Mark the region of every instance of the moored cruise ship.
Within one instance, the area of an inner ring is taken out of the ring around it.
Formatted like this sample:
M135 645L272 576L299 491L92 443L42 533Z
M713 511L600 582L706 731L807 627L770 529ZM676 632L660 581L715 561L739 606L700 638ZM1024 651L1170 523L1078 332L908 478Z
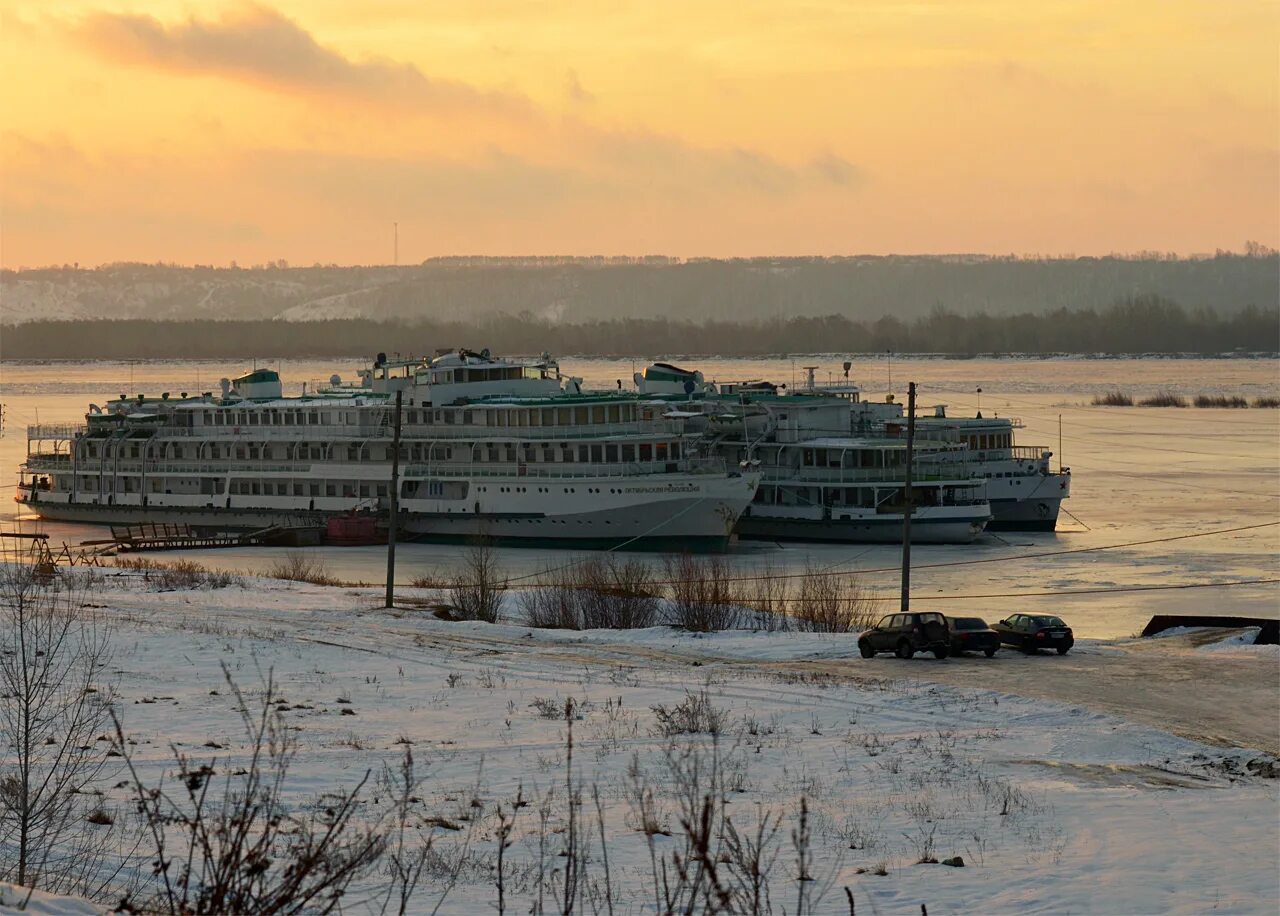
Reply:
M332 384L309 395L285 398L278 373L260 369L223 384L221 394L119 398L91 408L83 427L31 427L17 499L41 517L96 523L176 523L219 530L321 525L330 517L358 511L387 515L395 417L394 392L402 392L398 528L408 538L454 540L480 538L531 545L690 549L722 547L755 492L759 474L727 468L719 457L691 453L682 420L664 417L631 393L583 393L577 380L564 379L552 360L511 361L463 350L420 360L379 360L357 385Z
M989 416L959 417L948 415L945 405L939 405L927 416L917 409L916 434L917 449L928 449L926 443L936 442L969 449L964 460L972 474L985 482L985 498L992 516L986 530L1055 530L1063 501L1071 496L1072 475L1068 467L1051 468L1052 451L1040 446L1017 446L1015 437L1022 424L1018 419ZM846 403L850 419L848 429L855 437L903 439L906 427L903 406L889 397L885 402L863 401L859 387L846 379L852 363L844 363L845 382L821 385L815 381L816 367L806 367L807 377L802 387L788 393L838 398ZM657 363L635 378L639 389L654 392L677 393L686 389L714 392L717 387L705 383L701 373ZM747 383L746 391L785 391L786 385L775 386L767 382Z
M692 428L700 421L710 448L732 463L747 462L761 472L761 483L754 500L739 520L737 531L742 537L781 540L902 543L905 506L906 449L904 440L887 436L853 436L848 433L849 402L813 388L787 393L766 382L711 387L697 374L659 363L636 378L638 388L669 406L667 415L685 417ZM938 441L917 443L912 461L912 543L969 543L981 535L992 514L984 494L985 482L973 469L968 450L962 445Z

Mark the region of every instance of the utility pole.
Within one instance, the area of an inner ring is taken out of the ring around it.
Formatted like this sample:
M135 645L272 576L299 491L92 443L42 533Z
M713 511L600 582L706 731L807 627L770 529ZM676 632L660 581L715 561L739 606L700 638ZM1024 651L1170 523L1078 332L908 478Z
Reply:
M398 519L398 495L399 457L401 434L401 412L403 389L398 389L395 393L395 412L394 417L390 503L390 515L388 531L388 542L385 608L394 608L395 555Z
M909 613L910 581L910 547L911 517L913 508L912 477L915 418L916 384L911 381L908 388L906 461L904 497L902 564L900 609L902 613Z

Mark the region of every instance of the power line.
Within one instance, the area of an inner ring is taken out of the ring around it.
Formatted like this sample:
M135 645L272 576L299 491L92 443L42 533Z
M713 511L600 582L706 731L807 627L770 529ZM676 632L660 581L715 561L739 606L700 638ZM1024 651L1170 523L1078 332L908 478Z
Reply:
M1256 579L1219 582L1107 587L1069 590L1033 592L1022 592L964 595L912 596L912 601L965 600L1004 598L1051 597L1168 590L1211 588L1223 588L1252 585L1280 584L1280 578ZM896 596L867 596L861 600L886 601L897 600Z
M939 562L914 565L914 569L944 568L1008 562L1078 554L1172 542L1280 526L1280 520L1237 527L1112 544L1014 555ZM769 573L744 576L727 576L720 578L719 582L756 582L850 575L846 572L821 570L795 573ZM547 575L589 561L590 557L557 567L513 578L508 582L516 582ZM853 570L859 574L898 571L898 566ZM649 581L645 584L654 586L680 584L686 580L666 579ZM537 587L570 586L574 583L542 582Z

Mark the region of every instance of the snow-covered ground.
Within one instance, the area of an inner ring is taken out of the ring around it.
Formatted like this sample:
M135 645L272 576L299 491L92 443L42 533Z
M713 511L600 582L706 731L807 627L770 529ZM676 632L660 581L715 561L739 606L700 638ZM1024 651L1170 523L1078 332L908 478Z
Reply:
M495 807L523 795L507 863L509 910L527 912L534 895L539 836L558 851L560 806L555 804L544 835L536 811L548 791L564 792L567 724L555 711L575 700L573 769L585 786L596 831L590 786L599 787L617 913L652 912L653 891L646 835L638 830L633 787L637 777L656 789L656 819L674 835L652 837L660 857L681 842L671 758L690 746L710 755L709 735L661 737L655 710L703 693L725 721L716 745L732 819L747 826L768 810L782 815L773 874L774 909L795 911L795 859L791 838L803 797L810 810L817 912L848 912L847 887L860 913L1022 913L1275 912L1279 904L1280 780L1259 775L1271 761L1259 752L1212 747L1080 707L1017 696L1000 690L943 686L913 676L911 666L864 662L848 635L736 633L699 637L663 628L629 632L551 633L513 624L450 623L430 613L430 592L406 592L420 606L385 612L376 589L323 588L260 579L218 590L153 591L134 577L97 585L93 600L115 627L113 671L125 727L144 773L153 779L173 767L169 745L229 768L238 765L244 738L220 666L253 691L270 670L290 708L282 714L300 744L289 791L299 804L326 788L355 785L367 771L396 761L408 741L426 777L420 810L463 829L436 828L441 861L461 863L459 880L439 912L476 913L494 909ZM428 872L413 909L430 913L442 892L440 874ZM127 823L131 813L125 789L108 789L107 804ZM924 856L964 858L964 868L915 863ZM1000 665L999 657L951 659L947 666ZM1275 685L1260 683L1262 709L1274 709ZM1085 643L1083 653L1118 651L1108 643ZM588 870L603 881L598 856Z

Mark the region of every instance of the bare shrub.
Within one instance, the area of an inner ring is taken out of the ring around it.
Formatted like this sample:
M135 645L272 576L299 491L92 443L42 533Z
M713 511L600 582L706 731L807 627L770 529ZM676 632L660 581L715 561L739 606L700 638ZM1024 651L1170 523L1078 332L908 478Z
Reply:
M1280 397L1270 396L1259 396L1254 399L1252 406L1255 408L1280 408Z
M330 574L328 567L322 557L300 551L289 551L283 558L277 559L267 571L266 575L271 578L323 586L338 586L348 584Z
M1100 395L1095 395L1091 402L1095 406L1122 406L1124 407L1133 406L1134 402L1132 397L1118 390L1114 390Z
M574 589L558 579L555 570L547 568L537 576L531 585L518 593L517 604L526 625L541 628L577 630L581 628L581 618L577 594Z
M562 571L550 567L538 575L531 587L521 592L517 599L524 620L530 626L561 629L585 629L604 628L627 629L653 626L657 616L659 599L650 566L642 560L633 558L623 559L608 554L583 558Z
M1249 406L1247 399L1237 395L1210 395L1200 394L1195 397L1193 401L1194 406L1198 408L1245 408Z
M93 788L107 765L109 745L95 739L110 721L111 691L102 679L110 659L110 629L84 604L90 579L64 574L48 579L31 566L0 565L0 730L0 881L52 891L95 895L102 889L94 872L103 861L110 832L98 828L110 827L114 819L101 810Z
M750 628L770 632L786 631L791 628L788 614L792 598L791 579L779 568L768 566L756 571L749 581L742 584L738 591L738 602L745 610L747 618L743 623Z
M486 543L479 543L469 549L464 558L462 567L455 577L450 593L450 609L460 620L475 620L492 623L496 622L500 613L504 595L509 585L508 578L502 577L492 549Z
M732 629L738 625L742 611L728 564L719 556L697 557L686 553L665 557L664 566L668 585L669 623L693 632L709 632Z
M1187 400L1179 395L1167 390L1158 393L1152 396L1141 400L1140 405L1144 407L1165 407L1184 408L1188 406Z
M877 612L874 603L869 597L859 577L854 574L827 574L813 566L809 566L801 582L798 595L791 610L794 627L804 632L845 633L866 629L875 622Z
M381 825L357 826L354 820L369 773L351 790L326 793L299 815L284 801L288 775L296 750L296 739L276 709L279 694L269 673L255 713L224 665L223 672L240 714L248 747L236 760L244 765L238 770L229 759L200 763L174 747L177 782L147 786L136 770L121 722L115 718L115 746L129 770L139 815L154 852L154 871L150 897L137 902L145 911L175 914L193 913L330 911L339 905L350 883L368 874L385 852L387 843ZM214 786L219 769L226 773L220 787Z
M582 628L605 628L624 629L651 627L657 616L658 596L652 583L653 575L649 564L637 558L621 559L612 554L590 558L575 566L573 584L581 604Z
M672 706L658 704L651 707L657 721L657 734L666 737L688 734L705 734L718 736L725 730L729 717L728 710L714 706L705 690L695 693L686 690L685 699Z

